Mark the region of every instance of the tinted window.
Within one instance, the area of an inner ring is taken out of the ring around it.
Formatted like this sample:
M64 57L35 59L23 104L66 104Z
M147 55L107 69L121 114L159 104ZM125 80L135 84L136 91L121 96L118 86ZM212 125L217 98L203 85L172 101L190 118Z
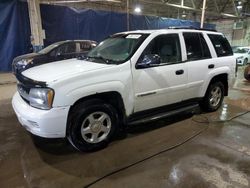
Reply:
M56 56L58 54L63 55L61 54L65 54L66 50L66 47L68 46L64 45L60 45L62 46L59 46L55 51Z
M65 45L65 51L66 55L68 53L75 53L76 51L76 44L74 43L69 43Z
M209 49L207 43L202 34L199 34L201 45L202 48L203 58L211 58L211 54Z
M186 46L187 54L187 59L190 60L197 60L211 58L211 56L210 51L204 38L202 34L200 33L183 33L184 38Z
M160 56L162 65L163 64L168 64L177 63L181 61L181 52L179 38L178 34L170 34L166 35L163 35L159 36L152 40L145 50L144 51L141 58L143 58L144 55L156 54Z
M225 37L221 35L210 34L208 35L214 47L218 57L227 56L233 55L233 53L231 47L229 43Z

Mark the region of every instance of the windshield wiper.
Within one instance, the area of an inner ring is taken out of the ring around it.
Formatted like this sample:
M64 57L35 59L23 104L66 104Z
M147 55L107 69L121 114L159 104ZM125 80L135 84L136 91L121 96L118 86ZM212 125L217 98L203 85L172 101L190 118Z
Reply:
M107 64L115 63L115 61L110 59L107 59L102 56L98 55L100 56L87 56L87 58L90 58L99 59L106 63Z

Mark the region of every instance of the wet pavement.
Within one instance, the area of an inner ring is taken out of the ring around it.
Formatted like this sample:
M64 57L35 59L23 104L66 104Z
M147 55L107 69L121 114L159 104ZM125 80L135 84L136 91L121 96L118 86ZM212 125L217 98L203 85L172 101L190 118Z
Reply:
M93 187L130 187L136 188L159 187L170 187L201 188L206 187L230 188L235 187L243 188L250 187L250 112L250 85L239 76L230 92L229 97L225 98L222 108L215 113L188 114L176 116L149 124L128 128L126 137L115 140L106 148L100 151L92 153L81 153L74 150L65 139L50 139L50 140L34 138L20 126L10 104L10 97L15 90L15 85L0 85L0 95L4 89L5 94L0 99L0 187L6 188L13 187L49 187L53 188L62 187Z

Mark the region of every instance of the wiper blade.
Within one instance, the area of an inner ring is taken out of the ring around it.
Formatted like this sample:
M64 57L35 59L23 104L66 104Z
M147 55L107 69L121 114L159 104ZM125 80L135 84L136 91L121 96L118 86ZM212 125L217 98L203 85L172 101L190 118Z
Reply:
M100 56L87 56L87 58L90 58L99 59L106 63L106 64L110 64L112 61L114 63L116 61L109 59L107 59L102 56L98 55Z

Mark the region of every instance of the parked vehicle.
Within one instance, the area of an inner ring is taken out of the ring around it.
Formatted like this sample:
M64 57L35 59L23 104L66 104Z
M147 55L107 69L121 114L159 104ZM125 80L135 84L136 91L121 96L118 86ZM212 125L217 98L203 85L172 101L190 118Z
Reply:
M247 65L245 64L249 63L250 59L250 48L246 47L238 47L234 49L234 56L235 56L237 60L237 64L240 65Z
M54 43L38 52L39 53L31 53L16 57L13 61L12 65L13 73L16 74L20 73L25 70L30 68L36 66L43 64L61 60L75 58L87 53L89 51L97 45L97 42L93 41L85 40L68 40L66 41L62 41L55 43Z
M232 49L235 54L235 51L241 46L231 46Z
M156 30L134 31L116 34L100 43L97 47L90 51L84 60L72 59L34 67L23 72L19 79L18 92L13 96L12 104L20 123L31 133L42 137L55 138L67 137L74 147L82 151L91 151L100 149L106 146L116 134L118 130L122 130L127 124L136 124L155 120L192 109L199 103L205 111L215 111L221 106L224 96L228 96L228 88L235 76L236 61L229 43L223 35L217 32L189 29L167 29L165 30Z

